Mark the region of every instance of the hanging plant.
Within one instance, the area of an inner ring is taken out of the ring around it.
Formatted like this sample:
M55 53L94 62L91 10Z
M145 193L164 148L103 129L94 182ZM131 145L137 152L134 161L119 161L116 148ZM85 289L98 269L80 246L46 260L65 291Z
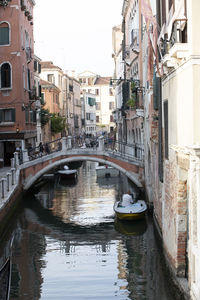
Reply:
M126 104L127 107L134 108L136 104L135 100L133 99L129 99Z
M43 127L49 122L50 118L50 114L48 109L41 108L40 114L41 118L41 126Z
M54 113L51 117L51 129L52 133L60 133L64 130L66 129L66 118L63 117L55 114Z
M131 82L131 91L132 93L136 91L136 83L135 82Z

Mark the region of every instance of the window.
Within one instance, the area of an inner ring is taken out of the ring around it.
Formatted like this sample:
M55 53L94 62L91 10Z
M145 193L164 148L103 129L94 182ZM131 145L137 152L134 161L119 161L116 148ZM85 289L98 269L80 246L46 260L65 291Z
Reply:
M99 116L96 116L96 123L99 123Z
M0 109L0 122L15 122L15 109Z
M101 103L100 102L96 102L96 110L101 110Z
M27 109L25 109L25 122L28 123L29 121L29 110Z
M9 63L3 63L0 68L1 73L0 74L1 81L0 88L11 88L11 68Z
M8 45L10 42L9 32L10 32L9 28L9 24L6 22L1 22L0 25L0 45Z
M95 89L95 94L98 95L99 95L99 89Z
M115 121L113 119L113 115L110 115L110 122L111 122Z
M95 105L95 98L88 97L88 105L93 106Z
M27 90L30 90L31 88L30 74L30 69L27 69Z
M115 109L114 108L114 102L109 102L109 110Z
M112 96L114 95L113 90L113 88L109 88L109 95Z
M47 76L47 80L52 83L55 83L55 79L53 74L48 74Z

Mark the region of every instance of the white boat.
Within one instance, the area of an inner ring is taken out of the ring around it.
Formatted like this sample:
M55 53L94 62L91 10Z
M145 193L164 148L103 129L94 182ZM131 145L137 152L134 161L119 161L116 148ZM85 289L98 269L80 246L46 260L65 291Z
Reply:
M71 170L66 166L65 165L63 170L58 170L58 173L62 179L76 179L77 177L77 170L75 169Z
M96 171L97 177L115 177L119 176L119 170L116 169L110 166L104 165L99 165L96 167Z
M147 206L145 201L143 200L137 200L135 203L131 204L131 203L125 206L123 206L121 205L121 201L116 201L114 205L114 210L118 218L122 220L135 220L144 218L147 210Z

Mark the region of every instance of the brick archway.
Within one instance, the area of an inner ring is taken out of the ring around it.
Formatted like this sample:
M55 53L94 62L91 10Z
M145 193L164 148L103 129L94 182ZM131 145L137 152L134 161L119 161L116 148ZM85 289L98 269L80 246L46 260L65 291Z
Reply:
M87 155L61 155L60 157L56 157L52 158L48 157L46 159L39 161L35 161L27 163L27 166L22 169L22 174L23 180L24 190L28 190L42 175L48 172L53 168L66 163L74 161L91 161L103 163L113 167L117 169L126 176L140 188L143 188L143 185L139 178L140 167L136 165L120 160L102 155L93 155L95 156Z

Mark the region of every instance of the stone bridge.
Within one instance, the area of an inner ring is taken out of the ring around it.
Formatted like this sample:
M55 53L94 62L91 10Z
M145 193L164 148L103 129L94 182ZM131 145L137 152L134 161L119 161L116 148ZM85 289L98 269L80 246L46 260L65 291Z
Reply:
M78 161L93 161L102 163L115 168L125 175L140 188L144 187L143 186L143 164L142 160L130 155L127 151L120 152L112 149L105 149L104 140L99 140L99 146L94 148L89 148L73 147L70 140L66 138L62 138L60 142L62 145L61 149L47 155L36 157L31 161L29 156L24 156L24 162L20 166L21 173L24 190L27 190L44 174L51 171L54 168L69 162Z

